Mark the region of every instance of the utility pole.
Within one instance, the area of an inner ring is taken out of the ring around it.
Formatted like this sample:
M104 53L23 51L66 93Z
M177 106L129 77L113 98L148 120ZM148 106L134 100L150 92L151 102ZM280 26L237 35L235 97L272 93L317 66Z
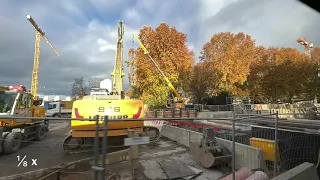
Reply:
M306 36L304 39L300 38L297 39L297 42L305 47L305 55L311 60L312 56L311 58L311 50L314 46L313 47L313 43L308 43ZM315 75L314 88L314 103L317 103L317 88L319 77L319 62L316 62L316 66L317 70Z

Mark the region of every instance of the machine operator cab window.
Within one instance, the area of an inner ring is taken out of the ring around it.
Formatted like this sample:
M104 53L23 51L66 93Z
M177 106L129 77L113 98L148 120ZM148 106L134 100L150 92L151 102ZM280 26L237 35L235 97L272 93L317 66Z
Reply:
M1 91L0 94L0 113L3 114L1 113L6 113L6 114L11 112L12 108L14 105L14 104L17 94L16 92Z
M53 104L49 103L48 108L49 109L55 109L57 105L55 104Z
M24 117L29 116L30 110L32 103L32 96L29 95L31 94L25 93L18 93L17 96L16 100L16 104L14 112L14 115L19 116L20 116Z
M16 108L19 109L23 109L30 108L31 106L32 100L29 94L23 93L19 93L19 97L17 99L17 103Z

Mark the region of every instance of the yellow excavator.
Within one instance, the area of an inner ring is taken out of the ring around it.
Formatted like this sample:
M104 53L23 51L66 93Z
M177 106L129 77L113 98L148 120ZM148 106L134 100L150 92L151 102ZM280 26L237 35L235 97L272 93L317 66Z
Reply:
M123 146L124 140L128 135L128 129L133 129L137 133L141 135L147 128L144 125L144 121L138 119L144 118L144 105L142 100L129 100L125 99L125 94L123 90L123 79L124 75L123 68L123 41L124 29L123 22L119 21L118 32L117 49L114 67L114 71L110 75L114 78L112 83L110 79L106 79L100 82L100 88L92 88L90 95L85 96L81 99L74 101L72 109L72 118L82 119L83 118L87 118L92 119L98 115L101 117L108 115L109 119L118 119L120 122L108 122L108 146ZM71 120L71 131L64 141L63 146L66 153L70 154L90 151L93 149L95 133L95 120ZM131 119L137 119L137 121L121 121L121 119ZM159 132L157 128L149 127L158 133L156 139L159 137ZM100 139L102 142L103 131L99 132ZM99 119L102 121L98 124L102 127L104 122L103 119Z

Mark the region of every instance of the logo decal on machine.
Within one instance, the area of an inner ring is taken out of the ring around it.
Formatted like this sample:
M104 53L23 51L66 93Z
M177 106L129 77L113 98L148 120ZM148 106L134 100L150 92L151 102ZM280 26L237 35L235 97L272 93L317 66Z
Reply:
M79 114L78 108L76 108L74 109L75 117L78 119L80 119L85 118Z
M133 119L136 119L140 117L142 111L142 107L139 107L138 112L137 113L133 115Z
M128 115L116 115L114 116L109 116L111 120L112 119L124 119L128 118ZM79 112L78 108L74 108L74 110L75 118L79 119L83 119L84 117L85 116L81 116ZM138 111L135 115L134 113L132 118L135 119L139 118L142 112L142 107L140 107L139 106ZM113 112L120 112L120 107L113 107L115 108L111 108L107 109L107 112L112 112L113 109ZM99 107L98 112L105 112L106 109L102 107ZM94 116L89 116L89 119L94 119Z

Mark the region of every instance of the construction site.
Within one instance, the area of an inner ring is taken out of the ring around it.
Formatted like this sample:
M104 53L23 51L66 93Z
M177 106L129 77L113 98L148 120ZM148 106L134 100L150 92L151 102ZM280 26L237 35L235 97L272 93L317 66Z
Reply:
M0 86L0 179L7 180L69 180L73 179L144 180L172 179L199 180L277 180L290 179L294 180L307 179L317 180L320 176L320 121L316 120L318 114L315 110L316 103L298 104L293 104L290 108L279 105L254 104L250 99L231 97L226 98L226 105L215 105L187 104L187 100L176 89L139 38L139 36L134 34L134 40L140 47L174 95L174 98L168 98L167 108L159 109L148 109L142 100L128 98L125 94L123 82L125 75L123 65L123 40L125 29L123 22L119 20L117 46L113 72L111 72L112 79L105 79L100 82L100 87L92 88L89 94L74 99L45 101L38 96L39 63L40 59L40 42L43 37L56 55L60 56L59 52L52 44L44 32L30 15L25 16L36 32L34 62L30 92L22 85ZM300 38L296 41L304 46L308 56L313 45L305 39Z

